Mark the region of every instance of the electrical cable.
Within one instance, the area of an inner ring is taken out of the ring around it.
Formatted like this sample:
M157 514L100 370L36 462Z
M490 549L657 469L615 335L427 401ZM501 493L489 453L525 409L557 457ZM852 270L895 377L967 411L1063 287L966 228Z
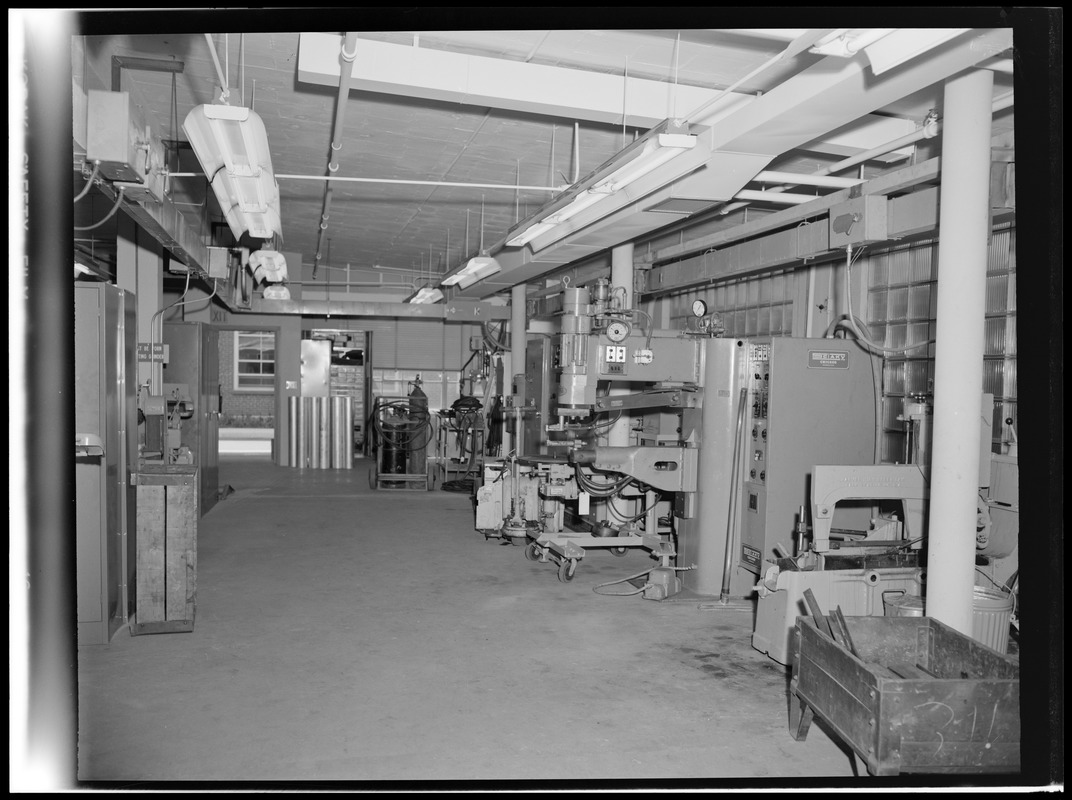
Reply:
M89 226L74 226L74 231L85 231L92 230L99 227L109 220L118 210L123 199L123 188L121 187L118 192L115 203L107 215L99 221Z
M78 195L74 198L73 202L76 203L80 201L90 190L99 173L100 161L95 159L93 169L91 174L87 180L85 186Z
M604 498L610 497L616 495L629 484L633 483L635 479L630 476L627 476L611 484L599 484L583 474L580 465L574 464L575 476L580 487L593 497Z
M627 577L620 579L596 585L592 590L596 593L605 596L634 596L643 592L654 585L650 583L646 583L636 591L630 592L601 592L599 590L605 587L627 582L643 576L648 575L655 569L669 569L675 571L688 571L696 568L695 564L687 567L651 567L643 571Z
M846 297L848 313L847 318L850 328L862 344L870 350L884 356L904 354L910 351L936 343L936 339L900 348L887 348L872 341L868 338L856 327L852 307L852 300L850 268L864 251L863 249L857 251L857 255L853 257L851 244L846 247L847 258L845 272Z

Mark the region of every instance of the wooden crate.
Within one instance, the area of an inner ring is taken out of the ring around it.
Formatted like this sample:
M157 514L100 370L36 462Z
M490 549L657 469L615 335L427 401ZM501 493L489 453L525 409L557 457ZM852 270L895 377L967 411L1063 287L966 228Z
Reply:
M1020 767L1019 661L979 643L930 617L846 617L846 622L856 655L821 631L813 617L799 617L795 632L790 704L790 732L797 741L805 738L813 716L819 717L864 760L871 775L896 775L900 773L957 774L1016 774Z
M196 599L196 563L198 516L198 467L186 465L146 466L131 477L137 488L135 621L131 626L131 635L193 631Z

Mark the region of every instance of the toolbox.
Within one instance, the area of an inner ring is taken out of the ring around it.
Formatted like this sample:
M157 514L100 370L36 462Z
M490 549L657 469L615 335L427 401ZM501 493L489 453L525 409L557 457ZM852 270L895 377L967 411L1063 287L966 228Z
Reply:
M849 636L841 644L824 630L824 617L798 617L794 634L789 727L794 740L803 740L814 717L819 717L865 762L869 774L879 776L907 773L968 774L1016 774L1020 769L1019 660L1002 654L929 617L844 617Z

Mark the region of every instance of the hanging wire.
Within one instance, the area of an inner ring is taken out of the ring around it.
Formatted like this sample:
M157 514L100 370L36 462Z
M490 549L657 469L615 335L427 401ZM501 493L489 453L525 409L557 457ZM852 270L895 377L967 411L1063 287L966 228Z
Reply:
M109 213L102 219L96 223L88 226L74 226L74 231L88 231L99 227L109 220L117 211L123 199L123 188L121 187L118 192L115 203Z
M77 203L89 192L99 173L99 168L100 164L99 160L95 160L93 169L91 174L87 180L85 186L78 195L74 198L73 202Z
M853 253L852 246L848 244L845 271L845 280L848 314L846 318L848 326L863 345L873 352L882 355L898 355L937 343L935 339L899 348L888 348L872 341L857 327L855 318L853 314L850 269L866 248L861 248Z

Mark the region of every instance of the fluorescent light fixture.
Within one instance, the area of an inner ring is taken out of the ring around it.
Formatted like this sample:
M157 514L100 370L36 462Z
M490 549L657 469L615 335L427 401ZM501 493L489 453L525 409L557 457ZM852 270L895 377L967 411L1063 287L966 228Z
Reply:
M267 283L284 283L288 278L287 266L284 254L270 249L261 249L249 254L248 264L253 276L259 281L263 281Z
M971 29L921 29L909 28L896 30L888 36L867 46L865 50L871 65L872 74L878 75L904 63L966 32Z
M418 290L416 294L409 298L407 302L417 304L428 304L435 303L443 299L444 295L440 289L431 287L424 287Z
M645 143L635 156L606 176L597 180L593 185L582 191L567 205L548 214L516 235L507 240L506 246L521 247L550 232L557 226L623 189L694 147L697 140L697 136L685 134L660 133ZM563 228L560 235L545 242L544 247L571 232Z
M494 257L479 256L470 259L462 269L443 279L441 285L446 286L457 285L461 290L501 271L501 265Z
M291 296L288 288L282 284L270 284L263 289L263 298L267 300L290 300Z
M208 177L231 230L237 239L247 232L254 238L269 239L281 231L279 189L273 173L265 126L259 115L248 108L224 105L201 105L194 108L184 120L183 129L203 170Z

